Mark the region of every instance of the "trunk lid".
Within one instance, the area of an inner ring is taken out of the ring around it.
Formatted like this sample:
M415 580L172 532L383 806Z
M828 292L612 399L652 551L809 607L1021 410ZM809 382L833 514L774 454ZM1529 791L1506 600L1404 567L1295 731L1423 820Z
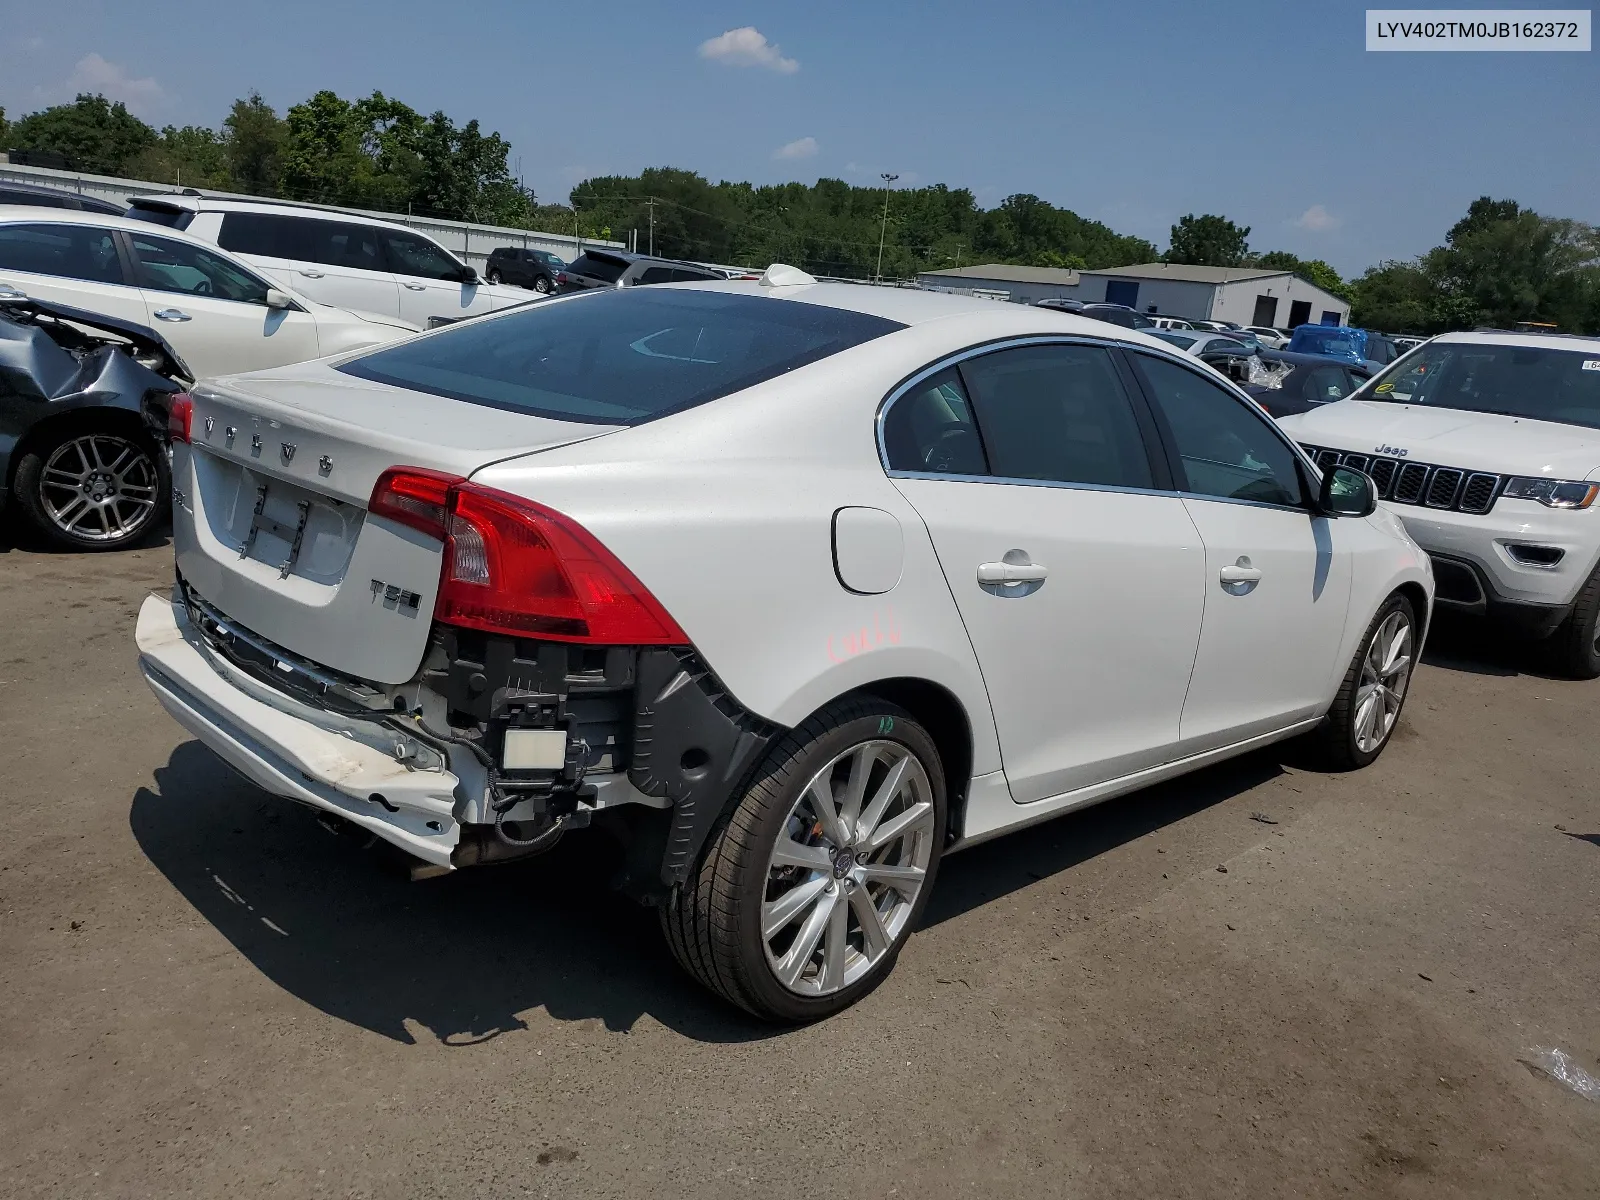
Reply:
M414 676L425 650L442 560L442 543L384 518L369 518L365 508L379 474L393 465L419 466L464 477L493 462L615 432L615 426L558 421L415 392L341 374L321 361L209 382L194 388L190 446L174 446L174 541L178 570L204 600L239 625L309 663L365 680L398 684Z

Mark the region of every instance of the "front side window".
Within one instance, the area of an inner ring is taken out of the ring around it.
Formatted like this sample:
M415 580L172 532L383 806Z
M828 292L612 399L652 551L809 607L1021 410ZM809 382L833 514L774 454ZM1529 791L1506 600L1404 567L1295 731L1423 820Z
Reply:
M880 317L817 305L722 293L664 288L602 289L569 299L519 307L353 359L337 368L346 374L467 402L562 420L624 425L639 424L745 389L904 327Z
M140 285L146 288L255 304L265 305L268 286L264 281L221 257L199 247L164 238L133 234L133 242L140 269Z
M952 366L919 383L895 401L884 420L884 442L890 470L972 476L988 474L988 466L972 409L957 369Z
M388 248L390 269L398 274L422 278L459 281L462 273L461 265L433 242L420 235L396 231L385 231L383 236Z
M1376 382L1362 391L1360 399L1412 404L1600 428L1600 351L1537 346L1433 341L1423 346L1376 377Z
M0 269L4 269L112 284L126 283L111 231L78 225L41 223L0 226Z
M1224 388L1199 373L1169 361L1142 354L1130 354L1160 414L1164 417L1185 476L1185 491L1202 496L1293 506L1304 503L1296 457L1263 419Z
M1132 407L1109 353L1098 346L1040 345L1004 350L962 362L960 371L973 404L991 472L997 477L1146 489L1154 486L1147 449Z

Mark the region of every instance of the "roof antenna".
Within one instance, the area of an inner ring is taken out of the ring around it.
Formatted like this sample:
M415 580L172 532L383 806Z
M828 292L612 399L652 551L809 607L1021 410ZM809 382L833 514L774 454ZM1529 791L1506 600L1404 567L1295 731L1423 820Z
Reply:
M780 263L772 263L759 279L759 285L771 287L812 285L818 282L814 277L796 267Z

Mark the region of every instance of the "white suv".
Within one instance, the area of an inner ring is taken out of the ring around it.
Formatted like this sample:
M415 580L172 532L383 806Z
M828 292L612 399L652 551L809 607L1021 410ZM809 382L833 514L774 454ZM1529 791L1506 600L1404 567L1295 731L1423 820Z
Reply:
M1323 466L1353 466L1371 475L1383 500L1434 559L1439 603L1517 623L1538 636L1550 638L1558 668L1580 679L1600 676L1600 508L1600 339L1502 332L1445 334L1414 349L1346 399L1280 422Z
M402 225L348 213L285 203L234 200L186 195L131 197L128 217L178 229L227 250L276 275L299 292L325 304L399 317L426 329L434 317L457 319L530 302L525 290L482 283L475 271L419 231Z

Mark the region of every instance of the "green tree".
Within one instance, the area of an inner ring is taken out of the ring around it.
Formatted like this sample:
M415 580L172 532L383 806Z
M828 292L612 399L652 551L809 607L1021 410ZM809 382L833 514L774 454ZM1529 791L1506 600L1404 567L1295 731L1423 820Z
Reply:
M1516 220L1523 211L1517 202L1510 200L1495 200L1487 196L1483 196L1471 202L1466 216L1456 223L1446 234L1446 243L1453 246L1460 239L1482 231L1498 223Z
M6 118L4 106L0 106L0 147L10 147L9 134L10 126Z
M1249 254L1247 239L1251 227L1241 227L1224 217L1212 214L1197 216L1191 213L1184 216L1170 230L1170 246L1164 260L1170 263L1219 266L1241 266Z
M1286 251L1273 251L1257 256L1252 256L1248 261L1259 267L1291 271L1307 281L1341 298L1348 300L1352 298L1351 288L1331 265L1320 259L1304 260Z
M247 97L236 100L224 122L227 166L236 189L252 195L275 196L279 194L282 180L282 157L287 134L286 124L256 91Z
M137 178L187 187L230 188L232 181L228 169L225 143L212 129L196 126L179 128L169 125L163 129L157 141L134 155L124 166L127 173Z
M10 127L9 142L14 149L54 152L63 155L74 169L101 174L119 175L139 153L156 144L158 136L153 128L131 114L122 102L112 103L100 94L79 94L72 103L59 105L24 116Z
M1594 283L1600 264L1600 241L1593 227L1580 222L1542 217L1534 211L1501 207L1485 219L1476 219L1473 211L1450 231L1448 245L1431 250L1422 263L1438 294L1441 318L1447 312L1454 320L1480 322L1508 328L1522 321L1552 322L1570 331L1589 327Z
M1351 324L1398 333L1434 333L1436 288L1419 263L1390 260L1370 268L1351 285L1352 299Z

